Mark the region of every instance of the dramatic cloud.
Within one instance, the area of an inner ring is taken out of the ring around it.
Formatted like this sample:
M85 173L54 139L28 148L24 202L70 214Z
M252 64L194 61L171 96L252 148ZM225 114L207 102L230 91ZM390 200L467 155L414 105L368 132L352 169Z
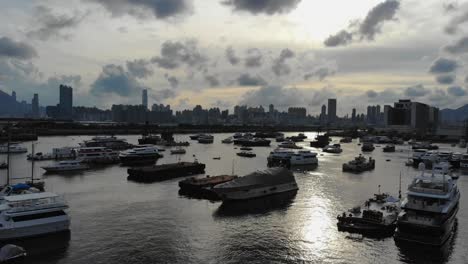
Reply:
M197 41L193 40L191 40L184 42L177 42L168 41L164 42L161 48L160 56L154 57L151 60L151 62L157 64L159 67L167 69L174 69L179 67L182 65L192 66L191 67L203 64L207 59L203 56L202 56L198 49Z
M348 44L351 43L353 36L353 34L345 30L341 30L341 31L334 35L330 35L324 42L325 46L330 47L343 46Z
M218 79L215 75L205 75L205 79L211 87L215 87L220 85L220 81Z
M240 61L240 60L235 54L235 53L234 49L230 46L226 49L225 54L225 55L227 59L231 65L237 65Z
M260 50L256 48L250 48L252 49L248 49L246 58L245 59L245 66L248 67L260 67L262 64L262 54Z
M458 65L458 64L455 60L451 59L443 58L438 58L438 59L434 61L430 67L429 72L432 73L436 74L445 73L449 73L453 72L457 69Z
M241 86L259 86L266 85L267 83L264 79L259 76L251 76L250 74L246 73L244 73L237 78L237 83Z
M364 20L351 23L348 29L339 31L336 35L331 35L324 41L324 45L328 47L333 47L350 44L353 40L357 40L361 41L364 40L373 41L378 33L381 33L381 29L383 25L386 21L390 21L395 20L395 16L400 6L400 2L396 0L387 0L379 4L370 10Z
M285 88L278 86L265 86L256 90L245 93L242 98L240 102L241 105L254 106L260 106L258 105L267 106L272 103L275 107L284 109L290 106L301 106L304 102L303 98L304 94L299 90L295 88Z
M440 84L452 84L455 80L455 76L453 75L440 75L436 77L436 81Z
M171 76L167 74L164 75L166 79L169 83L172 88L177 88L179 86L179 82L177 78L175 76Z
M466 90L459 86L452 86L447 89L448 94L449 94L456 97L465 96L467 94Z
M25 43L19 42L17 42L7 37L0 37L0 58L4 57L8 58L23 59L30 59L34 57L37 57L37 53L35 49L30 45Z
M444 29L447 34L453 34L457 33L460 25L463 24L468 21L468 11L464 11L463 13L457 15L450 20L448 24Z
M123 67L118 65L110 64L104 66L98 78L91 85L91 93L95 95L114 94L121 96L129 96L137 94L145 87L139 83L132 75L125 71Z
M139 19L155 18L164 19L177 16L191 12L191 0L88 0L100 4L104 7L114 16L130 15Z
M271 15L276 14L287 13L294 9L298 4L302 0L225 0L221 2L225 5L232 6L234 11L240 11L249 12L255 15L263 13L264 14Z
M150 64L148 61L141 59L137 59L139 60L127 61L126 64L127 70L134 76L138 78L145 78L150 76L153 74L153 70L150 68Z
M335 71L326 67L322 67L310 73L304 75L304 80L308 80L314 77L317 77L318 79L318 80L322 81L327 77L335 74Z
M164 90L151 91L150 96L153 100L159 103L161 103L165 100L167 99L174 98L177 96L177 92L175 90L171 89L162 89Z
M468 53L468 37L464 37L462 38L453 44L452 45L448 45L444 47L444 50L452 54L455 54Z
M404 92L404 95L410 97L421 97L426 95L430 93L430 90L425 88L423 85L419 84L414 86L406 88Z
M280 54L278 58L274 60L272 67L273 72L278 76L287 75L291 72L290 66L286 64L287 60L294 57L295 53L292 51L288 49L283 49Z
M63 32L76 27L83 19L85 15L76 12L72 15L62 14L57 14L53 13L52 9L48 7L44 6L38 6L35 10L34 16L35 20L34 29L28 32L28 36L44 41L52 38L61 39L70 39L71 35Z
M49 77L47 82L50 87L53 87L57 89L61 84L73 87L75 88L81 86L81 81L82 79L80 75L60 75L62 76L57 76Z

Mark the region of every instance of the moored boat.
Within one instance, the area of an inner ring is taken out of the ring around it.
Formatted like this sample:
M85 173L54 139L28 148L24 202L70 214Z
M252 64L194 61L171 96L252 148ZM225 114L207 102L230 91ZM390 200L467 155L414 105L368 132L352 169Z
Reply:
M361 206L350 209L349 211L337 216L338 223L337 224L339 231L345 231L353 233L359 233L365 235L383 237L393 235L396 227L397 218L400 211L399 199L393 197L386 193L378 194L374 194L374 197L369 199Z
M328 145L323 148L323 152L332 153L336 153L334 154L340 153L342 152L341 145L339 144L331 144L333 145Z
M374 150L375 148L372 142L364 142L362 145L361 150L364 152L369 152Z
M179 193L185 195L198 197L210 199L219 199L218 195L213 191L213 187L219 184L225 183L234 180L239 176L233 175L220 175L218 176L208 176L200 178L198 177L191 177L185 180L179 181L179 185L180 189Z
M158 159L163 157L163 155L159 153L159 149L152 145L143 145L143 146L124 151L119 154L119 158L120 162L124 165L150 164L155 163Z
M395 152L395 145L391 144L392 145L386 145L383 149L382 147L383 152Z
M80 171L89 169L89 167L87 164L83 164L81 161L77 160L64 160L66 161L61 161L52 165L47 166L43 166L42 169L43 169L48 173L68 172L73 171Z
M197 140L198 140L198 143L205 144L209 144L213 143L214 137L211 135L200 135Z
M0 145L0 154L8 154L6 153L14 154L25 153L28 151L27 148L17 144L12 143L10 144L4 144Z
M105 164L118 163L119 161L119 152L103 147L84 147L77 150L77 160L81 160L79 161L86 163Z
M345 172L352 172L359 173L365 171L373 170L375 167L375 160L371 157L367 160L364 156L360 155L353 160L343 164L341 169Z
M256 157L256 154L252 152L248 151L243 151L235 154L238 156L242 157L246 157L251 158L253 157Z
M169 164L156 165L145 167L134 168L130 168L127 170L128 174L128 180L131 180L143 182L148 182L161 181L179 177L187 176L191 175L204 173L205 169L205 164L199 162L195 160L195 162L181 162Z

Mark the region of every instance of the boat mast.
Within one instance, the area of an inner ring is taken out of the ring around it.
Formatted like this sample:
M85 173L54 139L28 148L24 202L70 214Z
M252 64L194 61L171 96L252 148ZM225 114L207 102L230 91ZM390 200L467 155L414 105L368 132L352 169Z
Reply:
M399 196L398 196L400 200L401 198L401 172L400 170L399 183Z
M7 181L6 185L8 186L10 183L10 151L10 145L11 135L9 125L8 123L8 135L7 152Z
M32 157L31 170L31 184L35 183L34 182L34 166L35 158L34 159L35 152L35 148L34 150L35 145L33 141L32 143L32 155L31 153Z

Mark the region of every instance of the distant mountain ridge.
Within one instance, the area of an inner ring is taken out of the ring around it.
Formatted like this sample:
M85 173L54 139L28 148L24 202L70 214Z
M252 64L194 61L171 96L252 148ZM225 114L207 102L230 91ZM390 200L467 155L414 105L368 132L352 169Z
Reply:
M456 109L444 109L440 111L440 117L441 121L450 122L464 121L464 120L468 119L468 104L465 105Z

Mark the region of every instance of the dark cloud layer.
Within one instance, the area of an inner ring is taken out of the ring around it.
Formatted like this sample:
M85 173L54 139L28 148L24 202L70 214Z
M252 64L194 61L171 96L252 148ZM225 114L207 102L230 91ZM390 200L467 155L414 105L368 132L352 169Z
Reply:
M231 65L237 65L240 61L240 60L236 55L234 49L230 46L226 48L225 55L227 59Z
M164 19L189 13L191 10L191 0L88 0L100 4L104 7L114 16L129 15L140 19L153 18Z
M248 67L260 67L262 64L262 58L263 58L262 54L260 50L256 48L252 48L247 50L247 55L245 59L245 66Z
M361 41L364 40L373 41L376 35L380 33L382 27L385 22L395 20L395 16L400 6L400 2L396 0L387 0L381 3L380 3L370 10L366 16L363 21L352 22L347 30L340 30L336 35L331 35L324 41L324 45L328 47L333 47L345 45L350 44L353 40L357 40Z
M216 75L205 75L204 77L206 81L207 81L211 88L212 87L216 87L220 85L220 81L218 79Z
M164 42L161 48L160 56L152 57L151 62L156 64L160 67L166 69L174 69L180 67L181 65L194 66L198 66L202 64L206 61L206 58L202 55L198 49L197 41L193 40L183 42L175 41L176 42L168 41Z
M259 86L266 85L267 83L264 79L259 76L253 76L247 73L243 73L245 74L241 74L237 79L237 83L241 86Z
M453 75L440 75L436 77L436 81L440 84L452 84L455 80L455 76Z
M447 34L455 34L459 31L460 25L465 23L468 22L468 10L465 10L458 14L453 17L446 26L444 30Z
M425 88L423 85L419 84L418 85L412 86L405 89L404 94L405 96L412 97L421 97L426 95L430 93L430 90Z
M452 86L447 89L448 94L449 94L456 97L465 96L467 93L467 91L461 87L459 86Z
M291 70L289 66L286 63L287 60L293 58L295 55L295 53L289 49L283 49L280 54L278 58L274 60L272 67L272 71L278 76L286 75L290 74Z
M455 54L468 53L468 37L464 37L462 38L456 42L450 45L445 46L444 49L446 51L452 54Z
M122 66L111 64L104 66L98 78L91 85L91 93L95 95L114 94L121 96L129 96L137 94L145 87L138 82L133 75L128 72L126 72Z
M0 37L0 58L4 57L8 58L23 59L30 59L34 57L37 57L37 53L33 46L30 45L26 43L18 42L15 41L7 37Z
M302 0L223 0L222 4L232 7L234 11L242 11L251 13L255 15L260 14L264 14L271 15L276 14L287 13L296 8L298 4Z
M434 61L430 67L429 72L435 74L445 73L449 73L453 72L457 69L458 65L457 61L456 60L445 58L438 58L438 59Z
M312 72L308 73L304 75L304 80L308 80L314 77L317 77L318 80L322 81L327 77L335 74L335 71L326 67L321 67Z
M71 34L66 32L67 30L75 28L83 19L85 15L76 12L72 15L62 14L55 14L51 8L44 6L37 6L34 13L35 23L33 27L35 28L27 33L30 37L45 41L52 38L59 39L70 39Z
M136 59L138 60L128 61L126 62L126 66L129 72L134 76L138 78L145 78L150 76L154 73L152 69L150 68L150 64L148 61L141 59Z
M164 75L166 79L169 83L171 87L175 89L176 88L179 86L179 81L175 76L171 76L167 74Z

